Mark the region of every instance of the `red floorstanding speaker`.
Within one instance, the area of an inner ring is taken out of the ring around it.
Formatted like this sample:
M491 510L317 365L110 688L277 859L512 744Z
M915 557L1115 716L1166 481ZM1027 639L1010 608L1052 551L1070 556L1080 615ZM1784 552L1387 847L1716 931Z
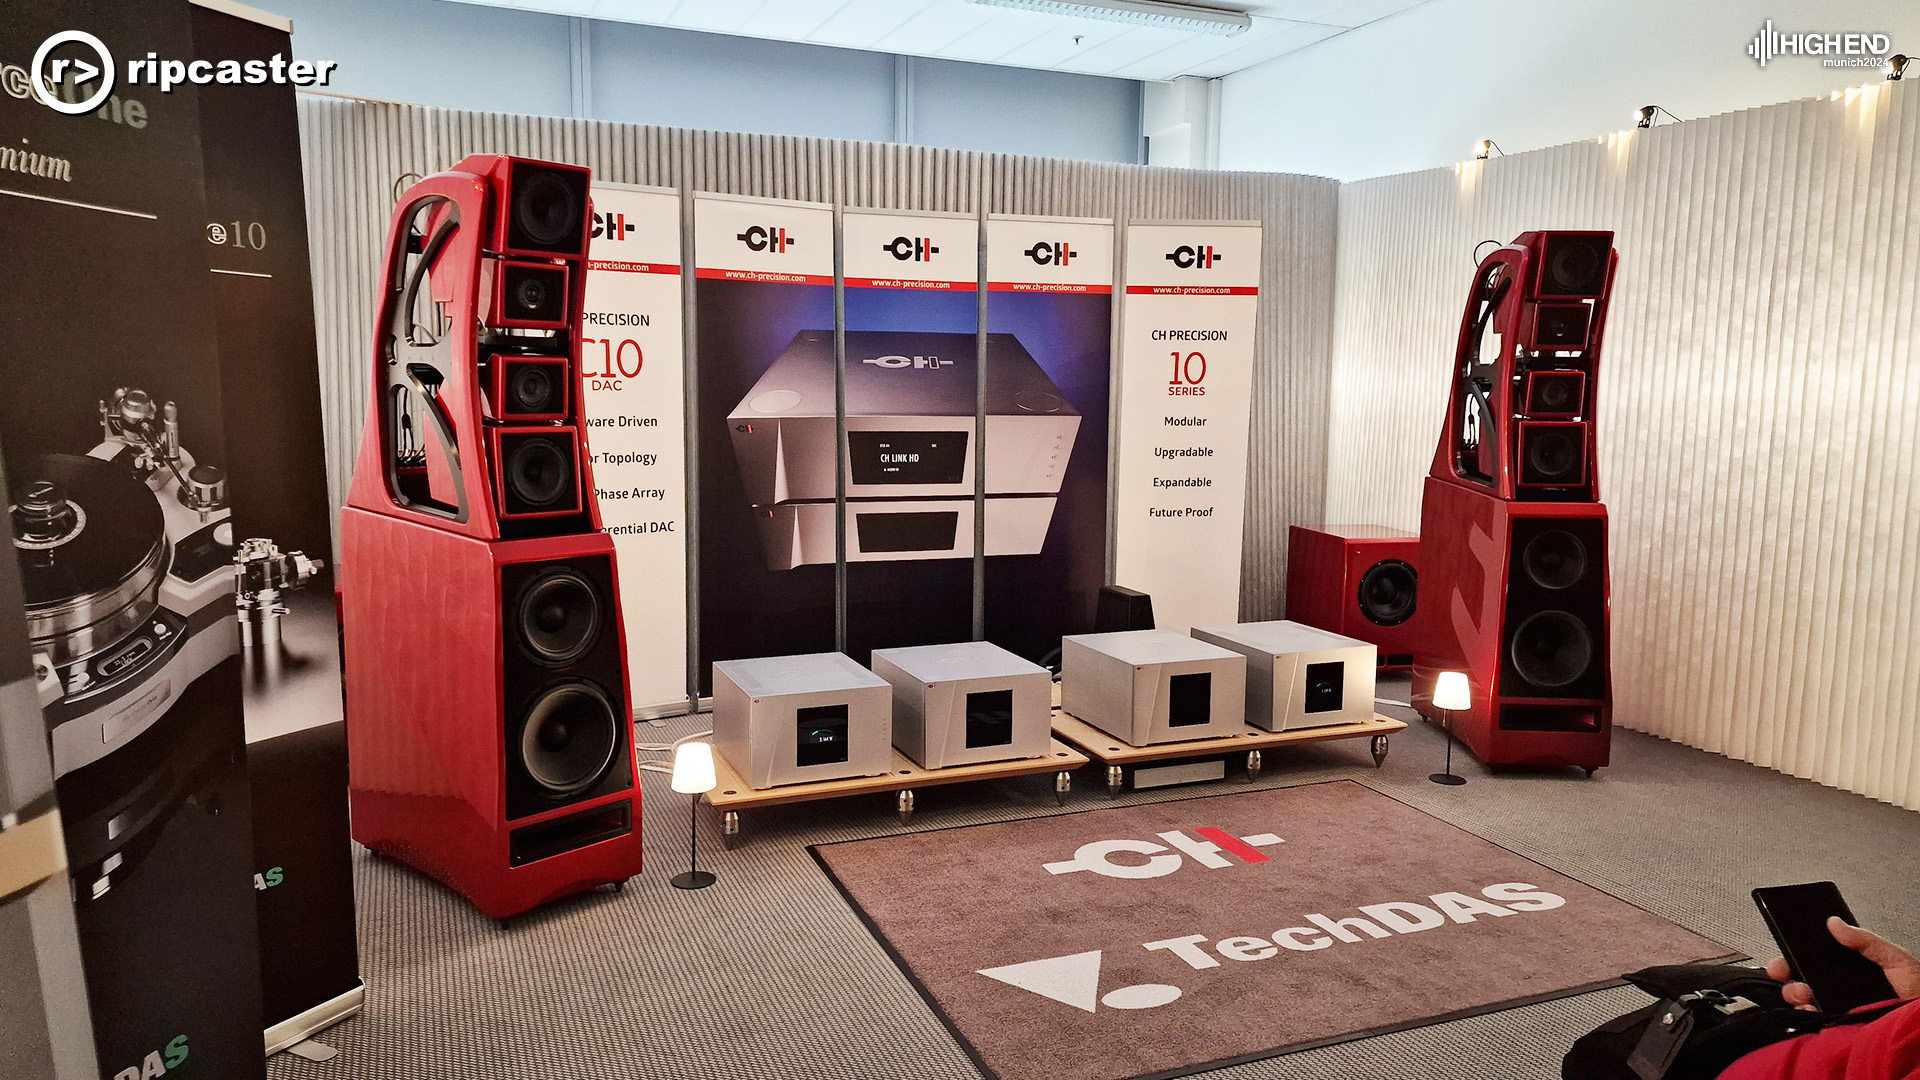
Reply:
M1527 232L1481 260L1461 323L1447 417L1424 490L1419 561L1424 577L1412 692L1413 704L1424 716L1441 718L1430 698L1440 671L1461 670L1469 677L1473 707L1452 717L1456 733L1487 764L1600 767L1609 762L1611 718L1606 512L1599 502L1594 419L1602 335L1617 260L1610 232Z
M1419 577L1419 539L1415 534L1382 526L1366 525L1290 526L1286 618L1376 645L1381 668L1406 668L1413 662Z
M1601 767L1609 763L1611 711L1608 623L1607 522L1605 507L1594 502L1517 502L1428 478L1422 518L1422 635L1413 684L1413 703L1423 714L1440 719L1430 702L1437 672L1454 669L1469 674L1472 708L1451 716L1454 733L1486 764Z
M561 896L629 878L641 870L640 808L614 547L600 525L580 411L579 332L589 212L585 169L497 156L476 156L414 185L401 198L389 235L368 422L341 527L341 579L353 839L409 863L460 891L487 915L501 920Z

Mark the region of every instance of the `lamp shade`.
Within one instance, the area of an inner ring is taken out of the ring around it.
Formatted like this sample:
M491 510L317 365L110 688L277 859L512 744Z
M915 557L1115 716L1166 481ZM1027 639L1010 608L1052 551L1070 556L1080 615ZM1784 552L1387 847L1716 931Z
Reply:
M1453 711L1470 709L1471 702L1467 676L1463 672L1447 671L1439 674L1433 692L1432 703L1435 708ZM677 766L676 765L676 790L680 790L677 786Z
M676 747L672 764L671 785L673 791L688 794L700 794L713 790L717 785L715 767L710 744L703 742L689 742Z

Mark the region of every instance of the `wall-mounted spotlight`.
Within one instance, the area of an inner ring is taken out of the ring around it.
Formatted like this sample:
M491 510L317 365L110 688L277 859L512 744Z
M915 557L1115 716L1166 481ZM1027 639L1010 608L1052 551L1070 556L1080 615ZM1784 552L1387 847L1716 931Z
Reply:
M1497 152L1504 156L1504 152L1492 139L1483 139L1476 143L1474 149L1474 160L1487 160L1493 153Z
M1905 55L1897 54L1890 57L1882 69L1885 74L1887 81L1901 81L1910 58Z
M1645 129L1654 127L1660 114L1664 114L1671 120L1678 123L1681 119L1659 105L1646 105L1636 111L1636 128Z

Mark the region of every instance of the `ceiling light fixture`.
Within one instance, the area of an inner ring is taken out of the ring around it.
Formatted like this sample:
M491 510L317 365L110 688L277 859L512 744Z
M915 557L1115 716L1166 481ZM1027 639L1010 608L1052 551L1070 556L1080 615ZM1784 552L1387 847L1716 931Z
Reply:
M1089 18L1151 27L1225 36L1241 35L1252 26L1252 19L1242 12L1161 0L968 0L971 3L1071 17Z
M1882 69L1888 81L1901 81L1910 58L1902 54L1897 54L1889 57Z
M1487 160L1491 154L1497 151L1504 157L1504 151L1500 149L1492 139L1484 139L1475 144L1474 156L1475 160Z

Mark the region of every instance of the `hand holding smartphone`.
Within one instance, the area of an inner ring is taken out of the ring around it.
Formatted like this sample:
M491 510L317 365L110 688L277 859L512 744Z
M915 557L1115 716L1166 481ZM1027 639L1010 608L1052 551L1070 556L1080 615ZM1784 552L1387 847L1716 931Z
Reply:
M1859 925L1833 881L1754 889L1752 895L1795 979L1811 987L1818 1007L1826 1013L1843 1013L1860 1006L1899 997L1881 967L1835 939L1826 922L1833 915L1852 925Z

